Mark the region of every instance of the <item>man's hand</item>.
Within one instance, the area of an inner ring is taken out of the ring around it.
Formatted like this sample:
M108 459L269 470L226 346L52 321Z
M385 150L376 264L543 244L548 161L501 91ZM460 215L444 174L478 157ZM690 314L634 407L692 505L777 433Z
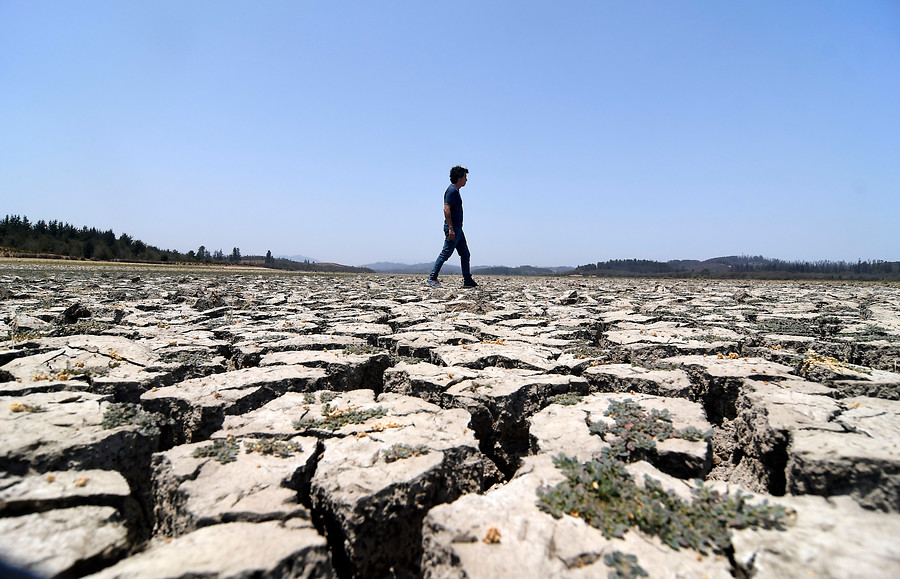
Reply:
M445 220L445 222L448 228L448 238L451 242L455 239L455 235L451 218L451 206L445 203L443 208Z

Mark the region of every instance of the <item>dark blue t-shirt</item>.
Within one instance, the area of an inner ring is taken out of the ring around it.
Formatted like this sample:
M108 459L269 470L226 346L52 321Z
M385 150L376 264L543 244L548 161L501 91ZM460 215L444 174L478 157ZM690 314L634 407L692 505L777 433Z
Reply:
M450 206L451 220L454 229L460 228L461 230L463 223L463 209L461 197L459 189L455 184L451 184L444 193L444 203Z

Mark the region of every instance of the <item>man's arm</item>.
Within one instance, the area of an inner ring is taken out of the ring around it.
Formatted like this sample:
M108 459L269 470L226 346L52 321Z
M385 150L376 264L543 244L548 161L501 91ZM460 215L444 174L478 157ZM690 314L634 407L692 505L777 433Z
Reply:
M444 211L445 221L448 226L448 236L450 240L455 240L455 232L453 228L451 217L451 206L445 202L444 207Z

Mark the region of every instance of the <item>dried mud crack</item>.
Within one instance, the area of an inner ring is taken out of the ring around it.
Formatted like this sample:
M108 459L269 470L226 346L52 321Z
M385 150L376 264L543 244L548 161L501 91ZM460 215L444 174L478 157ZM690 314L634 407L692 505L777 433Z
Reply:
M155 577L418 577L599 576L643 570L653 577L889 576L900 570L900 448L900 289L897 285L619 280L568 278L484 278L479 289L433 289L411 276L321 275L50 265L2 264L0 273L0 486L0 560L38 576Z

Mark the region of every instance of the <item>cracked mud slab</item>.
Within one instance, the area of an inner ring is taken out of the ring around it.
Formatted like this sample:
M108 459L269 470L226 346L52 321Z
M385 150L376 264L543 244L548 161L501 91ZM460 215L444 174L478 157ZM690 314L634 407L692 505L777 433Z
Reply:
M858 563L868 576L893 575L898 567L895 551L864 530L847 538L826 524L894 527L900 507L896 400L900 399L900 286L879 284L560 278L484 278L478 290L432 290L418 276L310 275L204 269L3 264L0 271L0 494L0 528L20 529L23 521L52 521L53 535L75 537L56 552L31 535L21 567L126 576L267 575L359 577L405 570L431 576L507 576L509 569L576 577L608 574L602 557L613 549L636 553L651 576L724 576L753 570L759 576L844 573L856 544L873 546ZM658 445L672 460L660 470L643 461L628 466L659 478L679 494L689 490L679 477L705 476L709 485L735 484L797 508L796 526L742 542L732 561L669 548L629 533L614 545L576 518L556 520L534 509L534 487L559 475L534 466L554 452L589 455L603 451L586 423L604 418L601 406L586 412L587 401L561 405L555 395L632 396L670 411L675 422L714 428L712 441L674 450ZM229 464L192 456L194 451L230 436L240 441L303 442L293 459L242 453ZM132 402L163 416L154 434L137 424L102 429L104 410L112 403ZM382 549L383 524L398 529L397 548ZM328 422L342 412L359 412L359 423ZM156 450L157 487L152 493L151 456ZM98 544L80 540L102 526ZM252 549L273 556L256 563ZM49 496L47 476L60 482ZM700 459L712 452L712 469Z

